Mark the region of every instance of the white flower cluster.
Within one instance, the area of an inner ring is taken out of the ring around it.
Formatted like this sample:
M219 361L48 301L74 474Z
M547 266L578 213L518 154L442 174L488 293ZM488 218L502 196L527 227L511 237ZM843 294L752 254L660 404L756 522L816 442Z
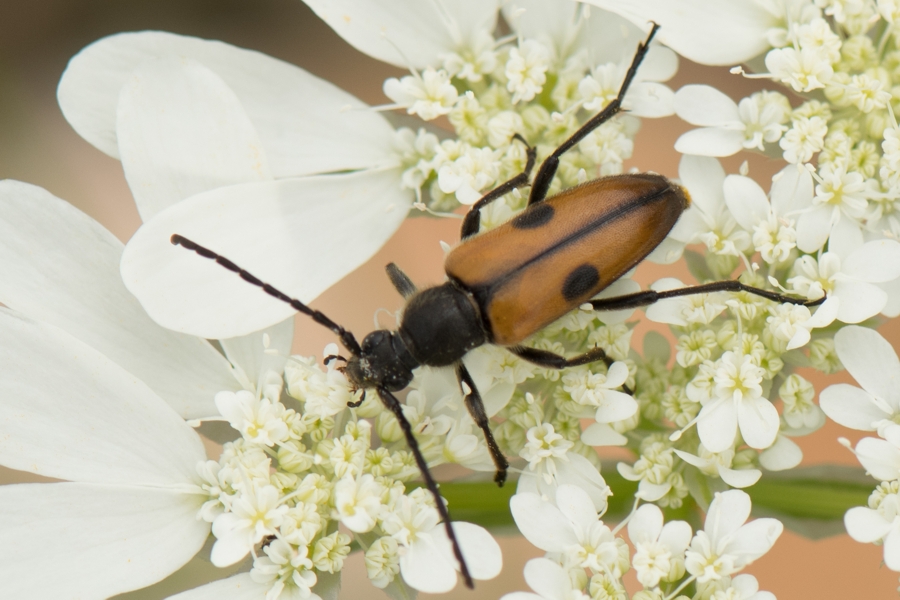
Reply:
M198 466L208 497L199 514L212 524L212 534L218 539L212 549L212 563L220 567L231 566L252 552L254 559L250 577L257 583L269 586L266 598L319 598L331 585L313 589L322 573L339 574L354 543L365 552L367 574L376 587L412 588L432 593L447 592L456 585L458 568L432 496L424 487L407 492L403 484L419 474L411 453L405 449L396 423L372 394L356 409L347 408L362 392L351 393L347 379L332 361L324 371L313 358L294 357L287 362L284 374L269 371L260 393L223 391L216 395L216 407L241 437L225 445L219 461L205 461ZM449 460L465 463L470 454L487 456L481 440L460 432L462 425L444 411L411 400L406 412L432 465ZM490 580L500 572L500 547L482 527L457 521L453 526L473 578ZM375 418L381 444L373 443L373 424L363 417ZM326 347L325 356L337 354L337 346ZM450 398L442 398L437 404L453 403Z
M693 535L689 524L678 519L665 523L662 511L651 503L635 509L627 520L627 532L634 554L625 540L617 535L624 527L625 522L612 529L602 521L605 505L598 510L586 491L572 485L560 485L552 501L533 493L518 493L511 501L512 513L521 532L534 545L547 552L546 557L530 560L525 568L525 580L536 594L518 592L502 596L506 600L551 600L555 599L598 600L608 598L629 598L621 577L633 566L642 589L629 597L641 600L689 597L677 594L694 582L700 598L741 598L762 600L773 596L764 591L759 596L757 580L751 575L735 575L770 549L784 529L777 519L758 519L747 524L751 506L749 496L738 489L716 494L709 507L704 528Z
M451 210L460 204L471 205L487 191L522 171L525 161L525 146L513 136L517 134L537 149L540 161L616 95L631 60L630 52L642 35L639 30L609 14L596 14L592 19L586 9L554 3L542 7L532 1L507 5L503 12L516 35L496 40L488 28L463 33L468 40L438 54L440 61L406 77L386 80L383 91L400 108L427 121L444 115L453 127L454 136L443 140L426 130L399 129L398 147L404 167L403 186L415 190L420 200L426 190L430 209ZM552 193L602 175L621 173L623 161L631 157L640 116L658 117L673 114L672 91L661 83L674 75L678 60L669 49L653 46L623 104L630 115L603 124L562 157L560 169L550 189ZM513 195L495 203L481 215L487 227L507 221L512 211L525 207L520 195ZM553 10L558 29L549 33L543 21ZM627 52L612 50L610 38L616 39Z

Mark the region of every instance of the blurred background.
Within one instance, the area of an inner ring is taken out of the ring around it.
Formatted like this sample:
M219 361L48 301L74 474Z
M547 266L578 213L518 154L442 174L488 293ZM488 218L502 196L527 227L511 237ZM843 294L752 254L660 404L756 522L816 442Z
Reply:
M39 185L88 213L125 242L141 224L119 163L89 145L70 128L56 105L55 88L69 58L94 40L121 31L156 29L225 41L288 61L334 83L372 105L388 103L380 89L385 78L404 74L355 51L327 27L299 0L31 0L27 2L0 0L0 179L11 178ZM786 531L773 550L747 570L759 578L761 589L771 591L781 600L893 597L898 577L881 564L881 547L858 544L845 535L812 541ZM457 242L459 220L419 218L408 222L375 257L311 304L360 335L373 329L373 317L380 308L395 312L402 304L383 272L384 265L395 260L418 284L441 283L443 254L438 241ZM626 166L677 177L679 155L673 149L674 140L690 126L674 117L645 121L635 143L635 157ZM498 598L505 592L528 589L521 575L525 561L542 553L517 536L499 538L504 551L505 571L496 581L480 582L473 592L461 587L442 598ZM775 86L729 74L726 68L701 67L683 60L678 75L668 84L675 90L686 83L709 83L737 100L757 90ZM852 455L835 442L840 434L855 440L863 436L830 424L812 436L798 440L805 452L805 464L858 465ZM361 557L357 552L346 564L341 599L386 597L368 583ZM334 340L330 333L304 319L298 319L294 347L295 353L320 356L324 345ZM771 177L784 163L756 155L744 154L722 160L728 172L734 174L746 159L752 176L767 190ZM643 264L636 278L645 285L664 275L661 268ZM831 383L851 381L846 375L810 377L819 391ZM135 599L165 598L170 593L160 588L126 596ZM896 346L900 338L900 321L880 329ZM632 344L639 348L644 332L658 327L640 323ZM0 482L24 481L20 474L0 470ZM689 281L688 274L673 274ZM626 580L636 586L632 574Z

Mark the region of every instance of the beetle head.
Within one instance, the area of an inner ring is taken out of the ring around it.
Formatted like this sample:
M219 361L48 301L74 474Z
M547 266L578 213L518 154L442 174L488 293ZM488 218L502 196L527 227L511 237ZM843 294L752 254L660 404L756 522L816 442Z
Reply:
M360 355L351 357L344 370L351 383L357 388L384 388L391 392L401 390L408 386L413 378L412 370L403 363L398 353L397 341L393 332L386 330L377 330L366 336L362 342Z

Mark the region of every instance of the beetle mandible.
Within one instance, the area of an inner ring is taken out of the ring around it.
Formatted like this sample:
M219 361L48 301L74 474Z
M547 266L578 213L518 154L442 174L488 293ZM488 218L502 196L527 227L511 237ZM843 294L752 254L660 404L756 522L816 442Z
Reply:
M495 440L478 389L461 359L471 350L487 343L501 345L518 357L543 367L558 369L599 361L612 362L600 347L571 358L520 344L524 339L586 302L598 310L615 310L647 306L665 298L718 291L745 291L778 302L813 305L824 300L807 301L728 280L661 292L651 290L600 300L590 300L643 260L666 237L690 202L687 192L661 175L646 173L602 177L546 198L561 156L606 121L622 111L622 101L659 27L655 23L645 41L639 45L616 97L546 158L531 181L537 151L520 135L513 136L526 146L527 158L524 171L481 197L465 216L461 230L461 243L445 257L446 283L420 290L394 263L387 265L387 275L406 303L398 330L375 330L358 343L354 335L324 315L261 280L224 257L180 235L172 235L171 242L213 260L334 332L351 357L328 356L347 362L342 368L354 388L374 391L397 420L441 516L467 587L474 586L451 524L450 516L395 393L408 387L418 366L454 366L471 417L482 431L496 469L495 482L503 485L509 464ZM481 208L530 182L531 188L526 209L508 222L479 236Z

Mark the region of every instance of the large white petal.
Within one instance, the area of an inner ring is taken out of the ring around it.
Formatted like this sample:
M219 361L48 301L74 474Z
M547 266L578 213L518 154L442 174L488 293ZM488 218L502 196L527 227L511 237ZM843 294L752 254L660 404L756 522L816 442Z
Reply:
M454 0L450 2L405 2L401 0L374 3L366 0L303 0L308 6L346 41L360 51L382 61L404 68L412 67L420 69L429 66L439 66L441 54L458 50L477 31L493 32L499 6L496 0Z
M848 428L865 431L874 431L876 422L892 416L881 410L874 404L872 395L865 391L855 386L847 384L836 384L830 386L821 392L819 399L820 406L827 416L836 422Z
M195 518L202 498L160 488L103 486L74 483L9 485L0 487L0 579L3 583L3 598L50 600L66 598L105 598L157 582L180 568L202 547L209 533L209 524Z
M159 212L178 201L204 191L227 185L272 179L271 173L260 138L237 96L219 76L196 60L172 57L146 61L131 73L119 96L117 126L118 147L125 175L143 221L148 221Z
M510 508L517 526L524 537L533 545L547 552L559 552L578 541L574 533L570 522L557 507L550 503L545 501L537 494L519 492L510 499Z
M457 571L451 564L442 549L437 546L438 543L447 544L446 538L434 538L421 536L400 558L401 575L408 585L420 591L428 593L443 593L449 591L457 584Z
M370 110L355 97L297 67L255 51L246 50L220 42L153 31L112 35L89 45L71 59L58 87L58 98L64 116L82 137L110 156L119 157L116 136L116 114L120 91L134 69L149 59L174 56L194 59L215 72L236 94L260 136L274 176L284 177L371 167L385 163L393 138L393 130L382 116Z
M883 516L878 512L872 509L865 507L853 507L846 512L844 518L845 527L848 533L854 540L864 543L870 543L881 540L891 530L891 523L885 520Z
M744 488L752 486L760 479L762 472L757 469L733 469L719 466L719 475L723 481L733 488Z
M589 495L584 491L574 485L566 484L558 486L556 493L556 503L561 512L573 523L584 529L588 529L598 518L597 512Z
M294 313L293 309L220 266L170 242L171 235L178 233L224 256L289 295L307 303L372 256L398 228L411 204L411 195L399 189L399 174L393 170L283 180L233 186L203 193L176 204L142 226L126 246L121 265L126 286L138 298L151 317L164 326L203 337L220 339L244 335L284 320Z
M744 525L735 532L727 545L727 552L741 555L736 565L744 566L754 561L769 551L783 531L783 524L775 518L760 518Z
M683 0L676 2L669 0L583 0L591 4L623 16L644 30L651 20L661 26L656 38L683 56L701 64L714 65L731 65L749 60L767 49L766 31L774 25L775 18L752 0Z
M799 214L797 221L796 231L798 248L805 252L814 253L822 247L830 234L831 228L832 209L827 206L820 206Z
M796 467L801 461L803 457L801 448L789 438L783 435L779 435L775 443L760 454L760 463L762 467L770 471L780 471L790 469Z
M638 81L631 86L623 104L626 111L636 116L651 118L665 117L674 114L674 94L670 88L661 83L646 81Z
M847 370L866 391L884 400L891 400L891 406L896 410L898 406L897 400L900 389L900 361L894 348L877 332L869 328L852 326L843 328L835 334L835 351ZM872 413L879 419L887 417L880 410ZM842 386L841 391L846 391ZM860 409L865 410L861 405Z
M569 577L561 565L546 558L536 558L528 561L523 571L525 579L529 586L538 593L540 598L550 600L565 600L570 597L567 593L572 587Z
M744 492L737 490L732 490L724 492L717 493L710 505L704 524L704 529L715 545L726 536L730 536L740 529L750 515L751 505L750 497Z
M729 97L715 88L705 85L685 85L675 93L674 104L676 113L680 118L694 125L712 127L735 125L740 124L741 120L737 104Z
M682 185L687 188L692 200L692 204L708 215L715 215L724 203L724 197L723 186L725 178L725 172L719 161L714 158L702 156L683 155L679 164L679 175Z
M83 482L147 485L184 485L196 479L196 464L207 457L197 434L145 384L99 353L56 327L35 321L3 308L0 312L0 398L0 465L45 476Z
M676 140L675 147L676 151L686 155L691 155L715 157L725 157L735 154L743 149L744 134L740 131L714 127L704 127L697 129L691 130L683 134Z
M900 243L894 240L886 239L867 242L849 254L842 262L842 271L858 279L869 282L878 283L891 281L900 277Z
M778 215L791 217L793 212L807 208L811 203L813 196L813 182L811 174L808 170L797 165L789 165L773 177L771 189L771 203Z
M726 204L739 225L747 231L753 231L754 226L767 220L770 208L769 202L762 188L750 178L738 175L730 175L725 178L723 187Z
M654 505L648 504L640 507L633 515L631 519L628 523L627 529L629 538L633 543L644 543L656 541L659 537L663 527L663 516L661 510Z
M900 449L890 443L878 438L867 437L859 441L855 449L858 460L870 475L883 481L891 481L900 477Z
M166 600L264 600L267 592L271 589L271 584L260 584L253 581L249 573L241 573L230 577L215 581L193 589L171 596ZM317 600L318 596L314 594L308 600Z
M880 312L887 302L887 293L876 285L860 281L849 281L839 280L835 282L832 295L840 301L836 318L845 323L857 323L874 316Z
M773 444L778 433L780 420L774 405L765 398L759 398L752 400L744 400L738 403L738 420L741 433L744 440L750 447L758 449L765 449Z
M888 533L884 541L884 553L883 553L885 564L888 568L895 572L900 570L900 530L895 525Z
M468 522L453 522L453 528L459 542L462 552L471 575L475 579L484 580L491 579L497 576L502 570L502 555L499 545L491 534L484 528Z
M168 331L154 323L122 283L119 264L123 248L121 242L93 219L39 187L9 180L0 182L0 292L0 302L36 319L56 325L100 352L143 381L185 418L215 415L214 393L237 386L226 360L204 340Z
M701 410L697 424L697 429L701 442L712 452L721 452L731 447L737 434L738 418L734 403L729 399L704 406Z

